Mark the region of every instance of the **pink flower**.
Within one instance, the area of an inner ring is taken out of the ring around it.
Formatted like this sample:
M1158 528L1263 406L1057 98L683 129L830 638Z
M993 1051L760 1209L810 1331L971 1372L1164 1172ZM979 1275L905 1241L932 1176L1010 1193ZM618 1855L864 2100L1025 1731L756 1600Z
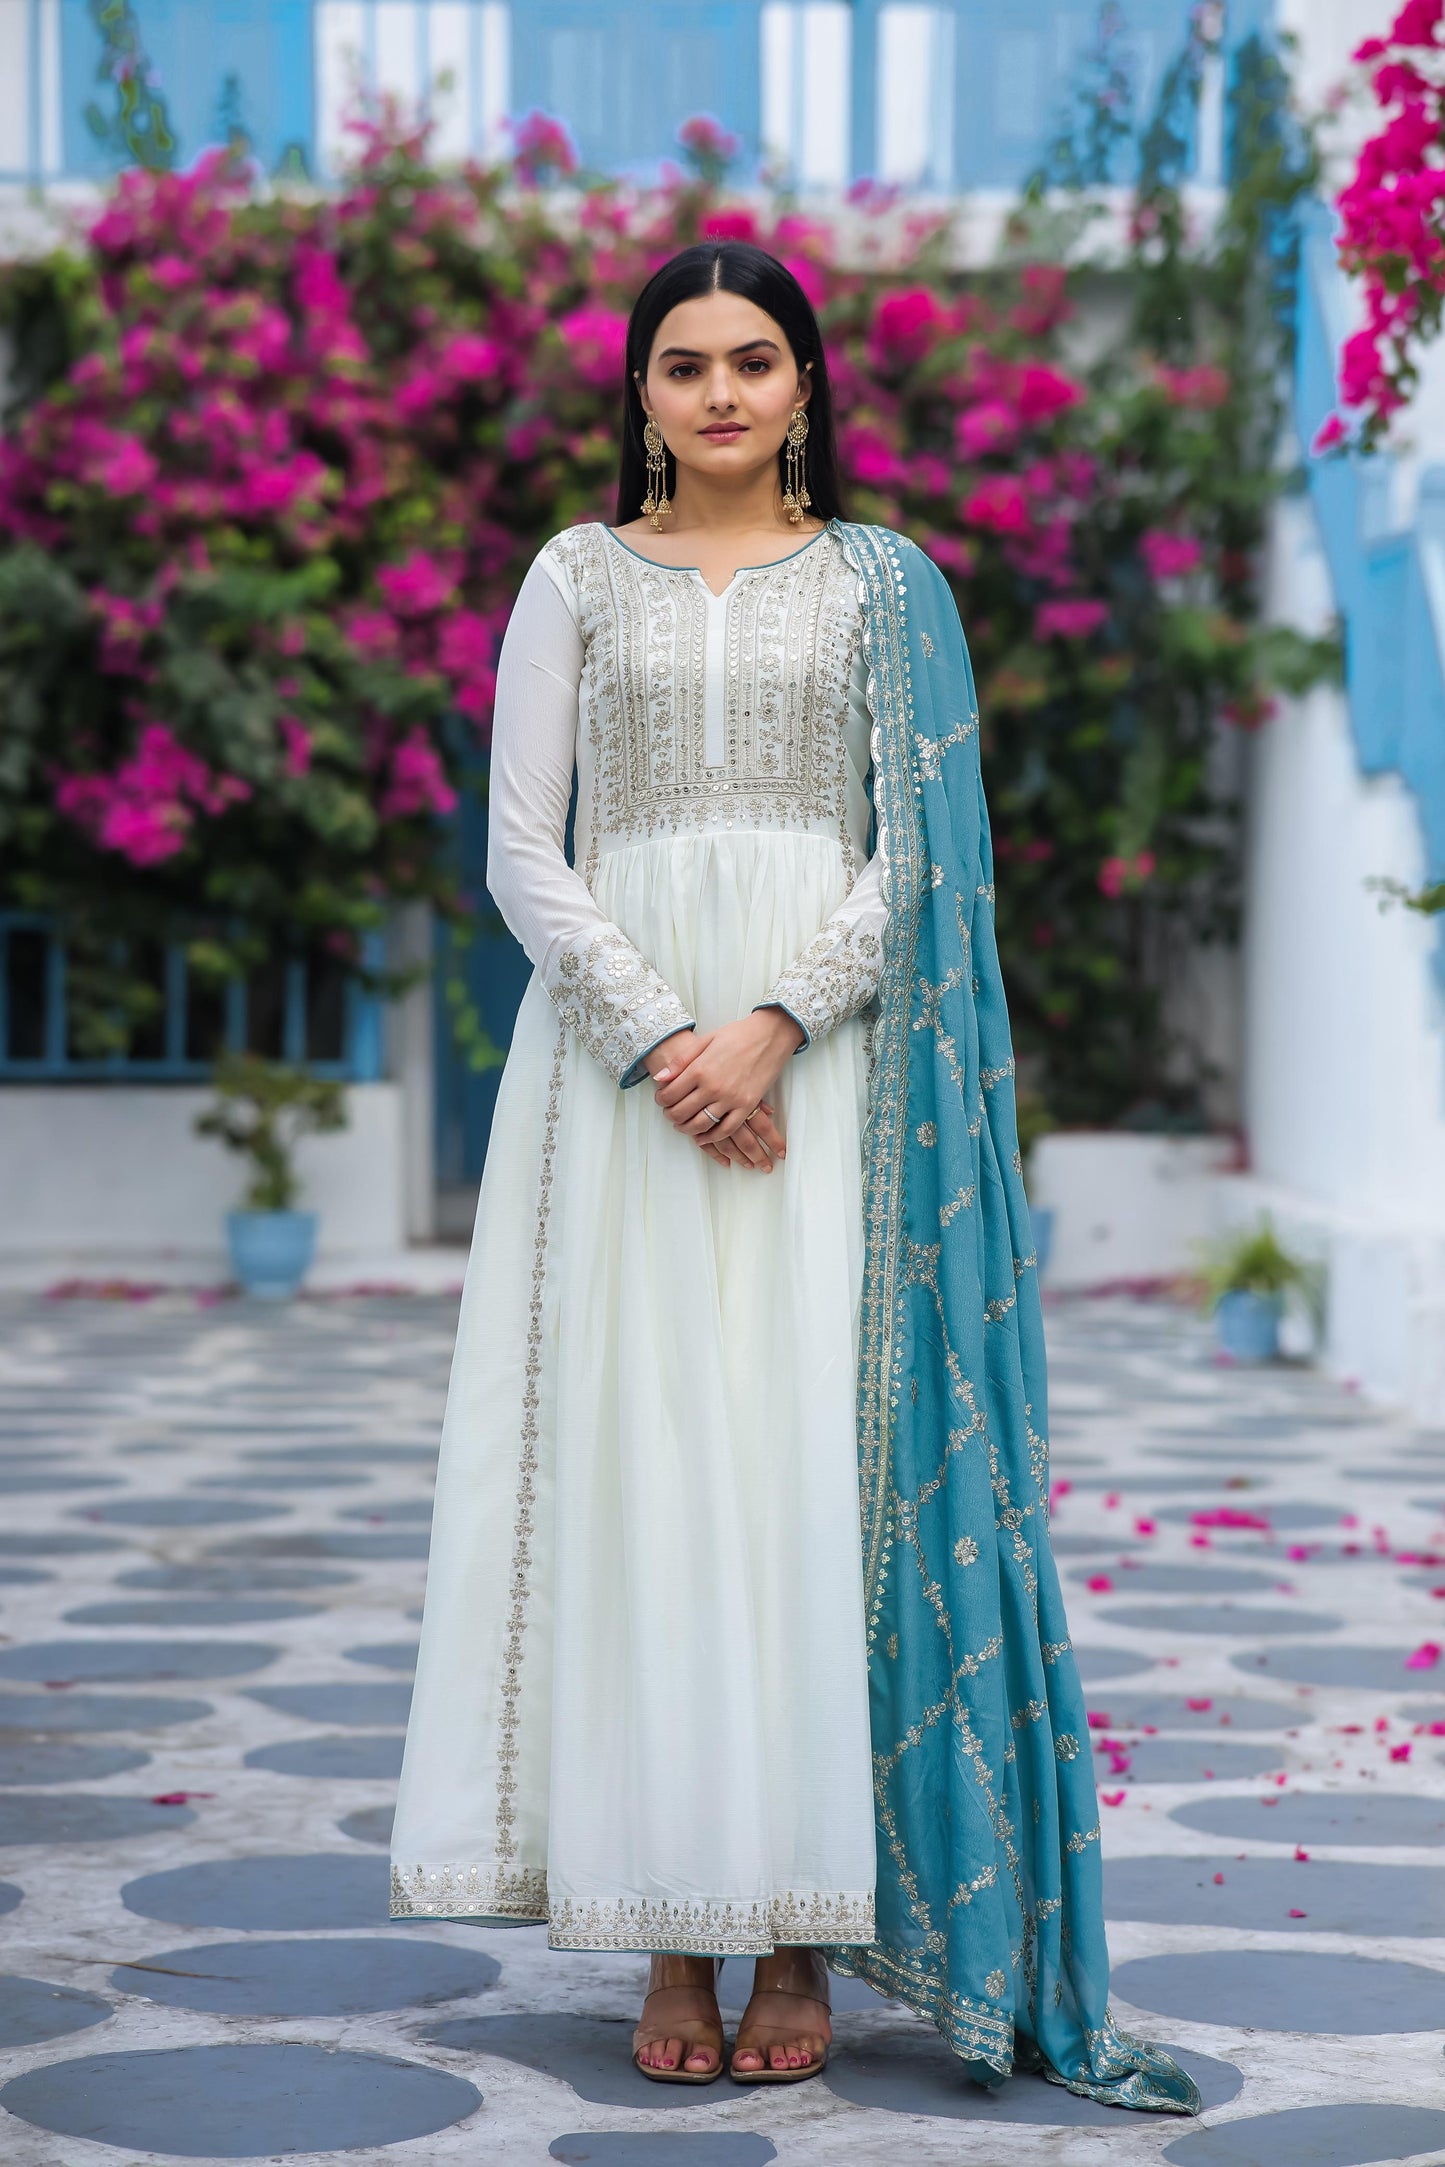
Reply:
M701 234L705 239L742 241L756 243L758 236L758 223L752 212L743 208L717 209L706 214L701 223Z
M1142 886L1156 869L1155 854L1148 851L1141 851L1132 858L1116 855L1106 858L1096 879L1099 889L1108 898L1117 899L1125 892ZM1215 1525L1268 1524L1249 1520L1218 1520L1202 1513L1190 1516L1200 1525Z
M1079 640L1087 638L1108 620L1108 605L1100 601L1077 598L1070 598L1045 603L1039 606L1035 616L1035 635L1041 640L1052 638Z
M987 478L977 486L961 507L962 517L967 523L1000 535L1021 535L1030 532L1031 519L1025 491L1017 479L1008 475L995 475Z
M866 486L883 489L899 485L907 476L907 467L893 447L878 429L860 425L849 425L842 431L840 447L845 468L852 477Z
M919 287L887 294L880 299L874 313L870 342L876 354L887 363L907 365L918 362L929 349L939 329L947 323L947 312L935 294L926 288Z
M1348 441L1348 428L1341 415L1333 412L1321 425L1313 438L1310 449L1313 455L1321 455Z
M685 120L677 130L677 140L687 150L700 159L727 164L735 157L740 147L739 138L725 129L717 119L706 113L698 113Z
M988 399L959 413L954 425L954 443L961 457L972 460L1007 449L1016 441L1020 432L1019 416L1016 411L998 399Z
M1181 407L1205 410L1219 407L1229 398L1232 381L1223 369L1207 364L1181 369L1175 369L1161 364L1154 370L1155 380L1171 404Z
M381 567L377 575L378 583L387 599L400 616L415 616L430 614L442 608L455 591L456 579L437 559L420 550L413 550L402 565Z
M445 376L455 383L495 383L505 377L505 352L496 340L479 333L462 332L454 335L445 344L438 357L438 365Z
M1203 552L1200 543L1193 537L1155 528L1146 531L1140 539L1140 551L1150 575L1156 583L1185 576L1196 568L1202 560Z
M456 808L457 795L448 782L438 752L421 726L417 726L391 750L389 779L379 807L383 819L403 819L426 813L448 814Z
M312 744L310 733L298 719L289 715L280 715L276 726L285 748L283 765L287 775L294 779L302 779L308 772L311 764Z
M570 313L559 321L557 329L568 351L570 361L585 382L597 388L612 388L622 382L625 360L627 321L620 313L595 304L588 304Z
M536 185L546 180L564 178L577 171L579 162L576 149L564 122L533 108L521 120L507 122L512 138L514 167L524 183Z
M952 535L936 534L930 537L927 545L928 553L941 569L961 580L971 578L978 567L978 550L975 544Z
M1413 1670L1431 1669L1441 1661L1442 1649L1440 1645L1428 1641L1421 1644L1406 1658L1404 1667Z
M1050 420L1081 403L1085 397L1084 388L1077 381L1046 365L1034 363L1023 369L1017 392L1018 409L1022 421L1028 425Z

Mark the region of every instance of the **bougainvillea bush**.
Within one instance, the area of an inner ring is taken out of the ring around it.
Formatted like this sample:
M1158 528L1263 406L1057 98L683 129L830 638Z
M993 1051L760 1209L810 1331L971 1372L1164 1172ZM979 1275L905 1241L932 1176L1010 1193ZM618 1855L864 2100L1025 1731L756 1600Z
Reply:
M1330 416L1316 441L1320 449L1344 443L1353 433L1365 448L1379 442L1416 387L1419 350L1438 334L1445 300L1445 0L1405 0L1386 36L1369 38L1354 53L1383 123L1361 148L1354 172L1336 201L1340 219L1337 245L1342 263L1361 283L1365 322L1343 345L1340 372L1340 401L1351 413Z
M52 912L65 931L90 1042L121 1039L154 997L134 960L147 942L185 940L197 968L226 973L303 944L349 958L398 901L420 897L462 926L480 901L462 889L446 815L483 768L498 643L520 578L541 540L576 518L612 515L625 310L650 269L700 234L755 237L791 263L821 312L829 344L852 512L912 533L952 579L979 671L999 879L999 919L1022 1063L1058 1119L1187 1118L1198 1107L1199 1067L1171 1038L1164 993L1187 946L1231 930L1234 806L1217 740L1268 715L1271 685L1310 661L1255 621L1252 557L1273 482L1257 442L1277 356L1250 357L1240 333L1256 230L1242 214L1210 243L1189 243L1167 162L1156 159L1141 192L1122 284L1135 303L1128 328L1085 368L1073 356L1079 279L1046 260L1022 217L1006 264L968 274L952 269L948 226L864 189L832 225L777 199L727 195L725 140L695 123L685 144L693 165L646 194L572 174L565 135L536 117L518 129L509 168L435 171L424 135L389 117L363 130L354 171L335 195L270 193L220 155L186 173L127 172L79 248L11 269L3 289L19 396L0 455L0 900Z

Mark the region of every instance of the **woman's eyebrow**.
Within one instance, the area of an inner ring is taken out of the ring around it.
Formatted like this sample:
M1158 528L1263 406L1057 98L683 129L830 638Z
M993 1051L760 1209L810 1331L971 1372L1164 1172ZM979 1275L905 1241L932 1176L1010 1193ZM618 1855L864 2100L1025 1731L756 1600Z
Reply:
M781 352L776 343L764 336L744 343L729 350L729 358L747 352L765 348L775 353ZM708 359L707 355L700 350L670 347L658 354L659 361L669 358Z

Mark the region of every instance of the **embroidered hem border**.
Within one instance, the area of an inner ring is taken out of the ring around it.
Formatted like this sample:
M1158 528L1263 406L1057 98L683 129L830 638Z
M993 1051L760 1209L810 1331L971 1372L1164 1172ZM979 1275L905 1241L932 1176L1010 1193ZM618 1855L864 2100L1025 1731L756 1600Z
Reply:
M547 1924L549 1947L576 1950L627 1950L726 1955L768 1954L776 1945L869 1945L874 1935L874 1893L784 1892L768 1901L642 1901L621 1896L610 1902L549 1901L546 1871L475 1866L403 1867L392 1864L390 1912L393 1918L434 1917L501 1918Z

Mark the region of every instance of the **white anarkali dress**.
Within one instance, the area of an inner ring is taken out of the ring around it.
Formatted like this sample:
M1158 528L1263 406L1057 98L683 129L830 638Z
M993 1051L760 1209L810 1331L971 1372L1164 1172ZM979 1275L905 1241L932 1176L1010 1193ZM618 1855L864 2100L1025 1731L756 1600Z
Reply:
M885 911L868 841L869 724L858 583L831 528L779 562L743 569L715 596L696 569L658 567L598 523L549 541L524 581L500 657L491 775L488 888L534 965L501 1082L462 1305L441 1450L426 1603L392 1848L394 1914L539 1919L557 1948L762 1953L779 1944L871 1941L875 1859L855 1428L867 1006L877 986ZM678 1027L714 1028L770 1001L786 1006L809 1034L773 1093L788 1155L771 1176L715 1164L665 1119L640 1058ZM575 871L563 845L575 766Z

